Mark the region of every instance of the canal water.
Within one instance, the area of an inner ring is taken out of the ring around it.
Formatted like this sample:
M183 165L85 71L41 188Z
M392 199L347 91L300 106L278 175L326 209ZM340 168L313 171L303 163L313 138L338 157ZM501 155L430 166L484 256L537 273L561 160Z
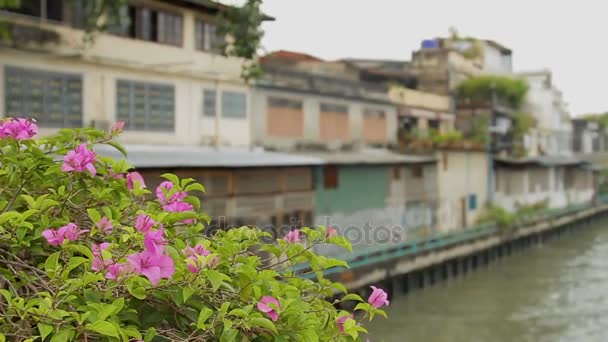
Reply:
M532 247L461 277L403 296L395 296L387 310L389 318L377 317L369 328L371 342L414 341L418 342L471 341L608 341L608 220L604 220L587 227L551 240L537 247Z

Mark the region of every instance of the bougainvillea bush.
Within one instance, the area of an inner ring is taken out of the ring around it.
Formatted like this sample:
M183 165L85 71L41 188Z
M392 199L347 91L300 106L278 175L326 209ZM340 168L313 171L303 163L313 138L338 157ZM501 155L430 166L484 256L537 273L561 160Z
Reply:
M6 119L0 122L0 341L298 341L357 340L365 333L363 323L384 312L379 308L388 303L385 291L376 288L366 301L355 294L347 294L343 286L322 277L322 270L344 263L312 253L312 245L319 243L335 243L350 249L347 242L330 229L320 228L295 230L271 243L262 243L269 235L253 227L241 227L205 235L206 215L200 212L201 206L197 193L205 189L192 179L179 179L171 173L163 176L167 179L157 189L147 189L144 179L124 160L114 160L97 155L92 147L97 144L110 144L122 151L122 147L112 140L123 130L120 122L108 133L92 129L61 130L55 135L38 139L36 122L24 119ZM359 301L356 307L358 314L336 309L338 302ZM293 270L296 264L306 264L316 279L310 280Z

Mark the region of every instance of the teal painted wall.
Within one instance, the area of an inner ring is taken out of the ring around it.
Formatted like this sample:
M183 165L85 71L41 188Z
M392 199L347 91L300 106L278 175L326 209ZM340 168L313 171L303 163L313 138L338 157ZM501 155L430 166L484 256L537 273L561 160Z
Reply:
M319 167L315 168L315 210L317 214L346 213L353 212L364 209L383 208L386 206L386 200L388 196L389 180L389 169L385 166L338 166L338 187L334 189L324 189L323 167Z

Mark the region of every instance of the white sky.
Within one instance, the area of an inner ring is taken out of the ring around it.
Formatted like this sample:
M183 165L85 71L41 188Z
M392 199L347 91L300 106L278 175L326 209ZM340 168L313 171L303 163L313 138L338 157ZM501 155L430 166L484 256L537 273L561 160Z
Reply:
M372 0L264 0L263 8L264 12L275 17L276 21L264 24L266 35L262 44L266 51L285 49L305 52L327 59L346 57L401 59L410 60L412 50L418 49L421 39L447 35L449 26L455 26L460 34L495 40L512 49L514 67L517 72L546 68L553 70L554 84L563 91L574 117L583 113L608 111L608 98L605 94L604 80L608 79L608 46L606 42L608 1L598 0Z

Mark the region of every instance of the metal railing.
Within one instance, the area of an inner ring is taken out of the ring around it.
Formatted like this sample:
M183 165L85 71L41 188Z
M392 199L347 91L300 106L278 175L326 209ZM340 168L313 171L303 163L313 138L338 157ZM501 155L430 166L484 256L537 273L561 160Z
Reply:
M340 259L346 261L351 269L407 256L411 256L426 252L472 241L476 239L487 237L498 233L501 229L496 223L488 223L478 225L462 230L446 233L434 234L424 238L409 240L400 244L388 246L384 245L373 246L357 250L356 252L334 256L334 258ZM520 228L526 225L532 224L548 220L552 220L584 210L592 207L591 201L585 203L575 204L560 208L549 209L533 214L518 219L511 228ZM309 265L305 264L299 264L291 267L290 270L307 272L309 269ZM347 268L339 267L334 267L324 271L325 275L343 272ZM598 204L608 204L608 194L598 196ZM314 274L310 273L300 275L307 278L314 278Z

